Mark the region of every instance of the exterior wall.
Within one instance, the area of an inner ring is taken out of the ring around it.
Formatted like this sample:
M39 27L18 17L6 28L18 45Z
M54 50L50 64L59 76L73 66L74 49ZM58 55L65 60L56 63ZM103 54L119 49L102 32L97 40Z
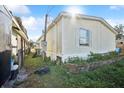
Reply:
M63 23L62 40L62 56L63 54L62 58L63 60L67 58L68 57L70 57L77 56L86 58L87 56L90 52L91 51L95 53L103 53L111 51L114 51L115 49L116 44L115 43L115 34L113 33L105 26L100 22L98 21L82 19L73 19L75 18L70 19L69 17L63 17ZM80 46L79 43L79 28L83 28L89 30L90 32L90 41L89 46Z
M63 61L69 57L77 57L75 56L86 58L90 52L99 53L105 53L110 51L114 51L116 47L115 37L116 39L115 33L114 33L107 27L101 22L96 20L86 19L77 18L64 16L51 28L50 29L47 34L47 56L49 56L53 59L55 60L58 57L56 56L62 57L62 59ZM85 29L89 31L89 46L87 46L79 45L79 29L81 28Z
M41 36L36 42L36 49L37 55L43 55L44 51L43 53L44 49L44 46L41 44L43 44L44 36Z
M18 63L20 67L23 65L25 52L24 50L25 50L24 44L26 44L24 40L21 36L17 35L17 49L18 59Z
M87 21L85 22L83 22L79 20L79 21L73 18L74 19L70 19L69 17L64 17L63 20L63 27L62 42L62 48L63 46L62 51L63 57L62 55L63 59L62 57L63 60L67 58L67 57L80 56L78 57L84 56L84 57L88 55L91 50L91 47L90 47L92 43L91 42L91 33L90 36L90 46L79 46L79 28L81 27L86 29L90 27L87 26Z
M56 56L61 56L62 46L62 38L61 40L62 36L61 38L62 34L62 25L61 27L62 21L60 21L56 23L47 33L47 38L46 36L47 44L47 56L49 57L50 56L52 60L54 60L58 57Z
M11 44L11 30L12 22L11 17L2 5L0 7L0 45L1 43L0 48L0 52L3 52L5 50L11 50L10 46Z
M17 35L17 46L18 44L17 49L20 50L21 48L21 36Z
M48 31L46 39L47 43L47 56L50 56L52 60L53 59L56 59L56 42L57 38L56 37L56 33L57 31L56 26L52 28L51 28L49 32Z
M17 45L18 53L18 62L20 68L22 60L21 57L21 38L18 34L17 39L17 43L18 47Z
M13 30L13 25L14 25L18 27L20 26L17 26L17 22L16 23L14 19L11 14L10 12L9 14L9 10L5 7L6 6L0 5L0 88L1 86L1 85L5 83L6 80L8 80L11 74L10 71L11 73L11 61L12 57L11 54L13 53L15 56L17 52L18 53L17 49L16 51L17 48L20 49L20 37L18 33L17 35L15 30ZM26 38L28 37L24 36L26 34L23 34L23 36L21 37L28 39ZM16 48L12 48L11 46L17 47L16 46L18 47ZM17 36L17 41L16 39ZM20 31L19 32L20 34Z
M12 33L11 39L12 49L12 55L15 55L15 57L18 51L17 46L17 35L13 30Z
M40 50L41 46L41 41L39 39L37 42L37 46Z
M11 43L12 41L12 55L16 56L15 57L15 61L19 64L20 68L23 63L24 59L25 51L27 48L28 47L26 42L25 41L22 36L19 35L16 31L16 29L13 29L11 37L12 38Z
M99 41L100 39L99 45L100 43L99 51L97 52L103 53L111 51L114 51L116 47L116 35L113 33L106 27L102 24L100 22L99 27L100 27L99 32L100 30L99 37Z
M41 42L43 41L44 37L43 36L38 40L37 41L37 47L40 49L42 49L42 43Z
M11 59L11 29L12 23L11 16L10 16L2 5L0 5L0 88L6 81L7 80L8 80L11 73L10 74L11 67L11 63L10 65Z

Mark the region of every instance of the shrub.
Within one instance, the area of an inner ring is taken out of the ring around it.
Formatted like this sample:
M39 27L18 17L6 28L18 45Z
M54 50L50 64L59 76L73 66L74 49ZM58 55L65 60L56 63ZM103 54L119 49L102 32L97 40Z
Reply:
M115 58L117 55L115 52L110 52L102 54L90 52L90 56L89 54L88 57L87 61L90 62L99 61L111 59Z
M124 66L123 58L123 60L122 60L117 63L115 63L111 65L107 65L97 69L93 71L80 73L81 74L68 74L68 78L64 81L64 86L67 87L91 87L89 88L98 87L111 87L109 88L114 87L124 87L124 77L123 79L124 75L124 68L123 64Z
M91 62L102 61L112 59L118 56L117 55L115 52L111 52L105 53L103 54L90 52L90 54L89 54L87 59L85 59L78 57L72 57L68 58L65 62L66 63L79 64L79 65L82 64L86 64Z
M65 62L65 63L69 63L80 64L86 64L87 61L79 57L72 57L68 58Z
M103 59L103 55L91 52L90 53L88 56L88 57L87 61L90 62L98 61Z

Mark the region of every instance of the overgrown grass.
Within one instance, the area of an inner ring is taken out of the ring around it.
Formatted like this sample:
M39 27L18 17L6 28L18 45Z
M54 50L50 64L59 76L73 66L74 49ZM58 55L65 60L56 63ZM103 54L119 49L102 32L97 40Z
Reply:
M124 77L123 79L124 75L124 59L119 62L111 65L107 65L98 69L94 70L96 71L85 72L80 74L74 75L75 74L70 74L69 78L66 81L64 86L67 87L103 87L101 88L106 87L124 87Z
M91 62L102 61L110 59L112 59L118 56L116 52L110 52L103 54L96 53L90 52L90 54L88 56L87 62Z
M67 59L68 60L64 62L67 63L77 64L79 65L82 64L87 64L87 60L81 59L83 58L75 57L71 57Z
M93 63L94 62L107 60L116 58L118 55L114 52L110 52L105 54L101 54L90 52L90 54L89 54L87 59L80 58L78 57L72 57L68 58L66 62L64 63L71 63L80 65L80 64L84 65L83 64Z
M50 73L48 73L44 75L41 76L36 74L33 74L29 77L30 78L18 87L56 87L54 88L61 87L92 87L90 88L97 87L103 87L101 88L108 87L124 87L124 68L124 59L116 63L110 65L106 65L93 71L85 72L79 74L75 74L69 73L67 69L65 68L64 64L58 65L53 64L55 63L51 63L50 58L46 59L46 63L44 63L41 57L32 58L31 55L27 56L28 59L26 59L25 66L28 70L30 67L30 70L34 69L38 67L47 66L50 68Z
M42 66L43 62L42 64L42 58L40 57L32 58L33 54L28 54L30 55L25 56L24 67L25 68L30 71L31 70L35 69L41 66Z
M25 68L29 71L29 70L33 70L37 69L41 67L52 65L55 63L51 61L50 58L45 58L45 60L43 60L43 58L39 56L37 57L33 57L33 54L28 54L30 55L25 56L25 60L24 67Z
M55 62L50 60L50 58L45 58L44 62L42 57L38 57L32 58L33 54L31 54L25 57L25 61L24 68L26 68L26 70L30 72L42 67L47 66L50 68L50 73L46 74L42 76L36 74L32 74L28 79L28 80L19 86L17 87L64 87L62 86L63 84L63 80L60 78L62 78L61 75L64 75L66 69L61 65L55 65Z

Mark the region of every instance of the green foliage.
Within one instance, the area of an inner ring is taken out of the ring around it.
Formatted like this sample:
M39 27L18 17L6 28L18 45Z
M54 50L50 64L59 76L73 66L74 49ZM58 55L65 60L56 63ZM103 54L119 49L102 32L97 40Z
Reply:
M98 87L103 87L101 88L106 87L124 87L124 77L123 79L124 75L124 61L123 63L124 58L123 60L117 63L111 65L107 65L95 70L96 71L93 71L81 73L77 75L72 75L74 74L69 75L69 77L65 82L64 84L66 84L63 86L68 87L91 87L89 88Z
M118 24L120 25L116 25L115 28L118 32L119 33L123 34L122 33L124 28L124 25L122 24Z
M87 62L88 61L78 57L71 57L69 58L64 62L67 63L80 64L86 64Z
M124 29L123 31L124 27L124 25L123 24L119 24L114 27L114 28L118 33L116 36L116 40L121 39L123 37L124 37L123 33Z
M41 66L42 66L43 62L42 63L42 59L43 58L39 57L32 58L33 54L29 54L28 56L25 56L24 68L25 68L30 71L31 70L33 70Z
M96 61L103 60L103 55L94 53L92 52L91 51L89 56L88 54L88 59L87 60L88 62L92 62Z
M87 59L85 59L77 57L71 57L66 60L65 63L69 63L78 64L80 65L81 63L81 65L90 63L100 61L102 61L115 58L116 56L117 58L117 54L114 52L110 52L105 54L101 54L90 52L90 54L89 54Z
M90 56L89 54L88 57L87 61L90 62L102 61L115 58L116 56L117 58L117 54L114 52L110 52L105 54L101 54L90 52Z
M16 58L16 57L13 53L11 57L14 61Z
M56 63L57 62L50 59L52 58L48 57L45 57L43 61L42 61L44 65L51 66L51 65L55 65ZM42 59L43 59L43 58L42 57Z
M32 58L31 55L29 55L26 60L26 64L25 64L27 68L33 68L29 70L33 71L31 70L38 67L46 66L47 65L50 69L50 73L43 75L44 76L34 75L34 74L30 76L28 80L25 82L24 83L22 87L56 87L54 88L61 87L75 87L73 88L80 87L87 87L89 88L98 87L102 88L107 87L124 87L124 68L124 59L116 63L110 65L106 65L93 71L78 73L80 74L75 74L69 73L67 69L65 68L64 64L58 65L53 65L50 59L51 58L46 58L44 62L41 57ZM76 62L75 60L75 59L72 58L68 61L71 62L76 63L77 60L80 63L85 62L85 60L77 58L76 58ZM104 59L114 58L113 57L117 55L113 52L111 52L105 55L108 56ZM96 60L97 58L97 60L101 58L101 55L95 55ZM94 57L94 54L92 54L93 55Z

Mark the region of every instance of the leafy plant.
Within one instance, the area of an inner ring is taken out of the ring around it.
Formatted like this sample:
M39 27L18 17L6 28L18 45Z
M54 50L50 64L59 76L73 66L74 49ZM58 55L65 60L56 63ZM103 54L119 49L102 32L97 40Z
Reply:
M64 62L67 63L80 64L86 64L87 62L87 60L85 60L79 57L71 57L69 58Z
M94 53L92 52L91 51L89 56L88 54L88 59L87 60L88 62L92 62L96 61L103 60L103 55Z
M36 75L34 74L30 76L26 82L25 81L22 87L55 87L53 88L60 87L65 87L63 88L70 87L78 88L91 87L89 88L98 87L102 88L105 87L124 87L124 59L123 59L120 61L110 65L106 65L93 71L85 72L77 74L75 74L69 73L67 69L66 69L64 64L60 65L53 65L51 60L52 59L48 58L43 62L42 58L40 57L32 58L32 55L28 55L27 57L26 55L25 66L30 71L34 70L32 69L38 69L36 68L44 66L46 65L50 67L50 73L47 74L42 76ZM103 54L102 53L102 57L104 57L104 61L106 59L109 59L117 56L116 55L114 52L109 52L111 53ZM70 58L68 62L77 63L76 61L77 61L82 64L84 61L84 63L87 61L77 57L75 58ZM96 54L95 57L98 60L101 56L101 55L97 58ZM93 56L94 58L94 53Z
M117 55L116 53L112 51L113 52L110 52L102 54L90 52L90 56L89 54L88 57L87 61L90 62L100 61L105 60L112 59L118 56Z

